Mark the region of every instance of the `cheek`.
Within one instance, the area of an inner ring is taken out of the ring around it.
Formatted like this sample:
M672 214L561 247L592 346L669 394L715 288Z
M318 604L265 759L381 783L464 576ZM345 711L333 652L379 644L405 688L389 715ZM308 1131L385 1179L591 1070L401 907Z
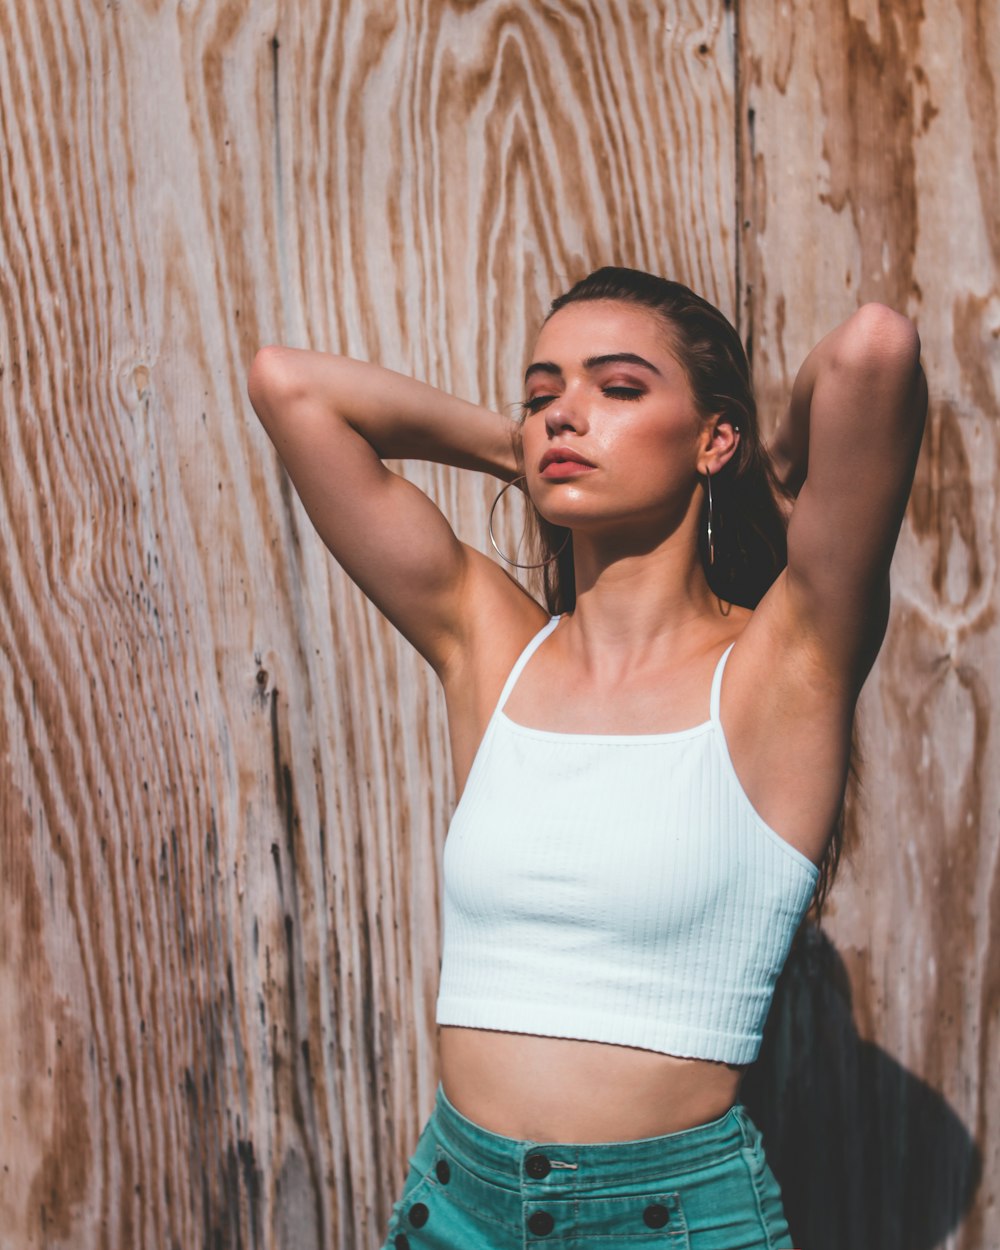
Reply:
M660 483L683 481L690 477L693 468L696 448L691 429L680 423L665 426L662 422L635 423L628 428L622 427L607 439L604 446L608 461L616 468L621 467L638 480Z

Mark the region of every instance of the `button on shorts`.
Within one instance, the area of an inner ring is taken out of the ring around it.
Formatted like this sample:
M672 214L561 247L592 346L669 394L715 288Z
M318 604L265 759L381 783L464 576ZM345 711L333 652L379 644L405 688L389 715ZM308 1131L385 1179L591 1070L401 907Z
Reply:
M663 1136L605 1143L541 1143L494 1134L463 1116L449 1101L439 1083L434 1108L418 1139L399 1200L393 1206L383 1250L525 1250L529 1247L559 1246L560 1250L765 1250L789 1250L793 1247L783 1209L780 1188L766 1160L760 1132L741 1102L716 1120Z

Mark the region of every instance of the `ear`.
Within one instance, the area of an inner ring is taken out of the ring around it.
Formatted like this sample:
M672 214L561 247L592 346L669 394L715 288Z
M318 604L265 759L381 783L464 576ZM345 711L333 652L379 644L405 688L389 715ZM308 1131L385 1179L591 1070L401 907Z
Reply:
M702 433L702 443L698 461L698 471L701 475L710 474L714 476L735 454L739 446L740 434L737 424L727 414L714 414L706 420Z

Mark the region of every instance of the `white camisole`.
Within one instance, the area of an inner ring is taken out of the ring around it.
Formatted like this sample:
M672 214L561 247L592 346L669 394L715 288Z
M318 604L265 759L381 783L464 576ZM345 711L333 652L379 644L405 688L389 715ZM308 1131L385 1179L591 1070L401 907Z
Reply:
M742 1064L756 1059L777 978L819 876L819 868L757 816L734 772L719 716L721 681L731 645L718 662L711 689L709 721L672 733L625 735L558 733L515 724L502 710L523 667L561 618L556 614L528 644L512 668L485 732L449 828L443 851L443 944L436 1023L617 1043L678 1055Z

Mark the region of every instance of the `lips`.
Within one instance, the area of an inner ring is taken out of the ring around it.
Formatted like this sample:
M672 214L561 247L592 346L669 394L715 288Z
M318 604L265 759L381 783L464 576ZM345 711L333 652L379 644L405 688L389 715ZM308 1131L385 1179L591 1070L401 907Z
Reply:
M554 462L563 462L568 461L592 468L597 466L573 450L565 447L554 447L547 450L540 461L539 472L544 471L547 466Z
M540 474L542 479L551 480L578 478L589 473L596 471L596 466L587 465L575 460L566 460L564 461L551 461Z

